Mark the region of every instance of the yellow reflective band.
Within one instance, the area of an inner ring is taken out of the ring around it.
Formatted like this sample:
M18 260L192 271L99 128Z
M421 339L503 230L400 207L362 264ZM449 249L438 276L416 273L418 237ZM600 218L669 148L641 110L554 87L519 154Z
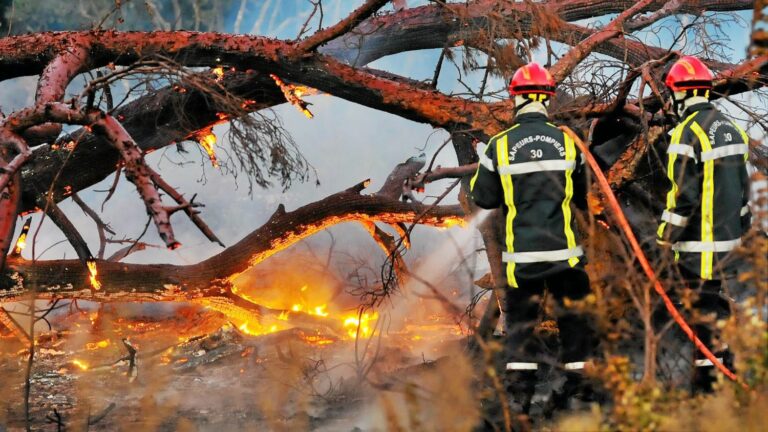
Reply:
M511 127L493 136L489 141L489 143L496 139L498 139L520 126L519 122L518 124L515 124ZM497 158L497 164L499 164L501 160ZM498 149L498 144L497 147Z
M667 176L671 183L671 187L667 194L666 201L666 211L673 212L676 206L676 199L679 189L675 179L674 166L677 157L677 153L669 153L668 155ZM671 140L670 145L675 145L679 144L683 133L687 124L695 117L698 112L695 112L687 117L685 120L674 129ZM659 226L657 233L658 237L662 239L667 222L662 222Z
M512 176L510 174L500 175L504 193L505 203L508 208L506 220L506 231L505 235L507 252L511 253L514 252L514 238L513 223L516 216L516 208L514 202L514 193ZM497 141L497 164L499 168L509 165L508 142L506 134ZM517 289L518 285L514 274L515 268L515 262L508 262L506 265L506 273L508 285Z
M478 168L473 176L470 181L470 192L473 192L476 181L479 175L480 168L480 164L478 164Z
M471 178L470 183L470 192L474 191L474 187L480 172L480 168L483 164L478 163L478 167L473 177ZM491 146L491 142L493 141L489 141L489 144L484 150L486 153Z
M567 241L567 245L569 249L576 247L575 236L571 224L572 215L570 205L573 196L574 188L572 175L574 169L569 169L565 171L565 196L562 202L562 208L564 220L564 230ZM576 151L573 139L566 133L564 133L565 147L566 153L565 155L566 161L575 161L576 157ZM579 261L579 257L573 257L568 260L569 266L574 267Z
M702 187L701 216L701 242L714 242L714 160L708 160L703 162L704 172ZM701 252L701 268L700 275L703 280L712 280L714 251L708 251L706 252ZM701 127L695 121L691 125L691 129L698 139L700 143L702 152L708 151L712 151L712 146L707 135Z

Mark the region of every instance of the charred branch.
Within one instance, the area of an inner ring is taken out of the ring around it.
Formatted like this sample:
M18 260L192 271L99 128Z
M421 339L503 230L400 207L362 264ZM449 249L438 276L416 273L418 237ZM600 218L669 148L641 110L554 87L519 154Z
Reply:
M463 220L463 211L457 206L430 207L417 204L412 204L373 195L363 195L351 188L289 212L278 212L265 224L222 252L197 264L182 266L164 264L150 265L129 264L109 261L97 261L102 288L98 293L88 289L89 274L85 267L71 260L37 261L33 263L20 258L11 258L7 264L8 271L19 273L24 280L34 278L40 286L38 293L42 297L69 297L88 298L99 301L140 300L150 301L187 300L208 296L219 296L228 289L228 281L274 254L319 231L340 223L350 221L394 224L411 222L417 219L420 224L439 227L451 226ZM0 301L10 301L26 294L26 287L1 291Z
M63 233L75 251L79 259L82 266L85 266L87 262L93 258L89 248L82 236L66 215L55 202L41 200L39 206L45 209L46 214Z

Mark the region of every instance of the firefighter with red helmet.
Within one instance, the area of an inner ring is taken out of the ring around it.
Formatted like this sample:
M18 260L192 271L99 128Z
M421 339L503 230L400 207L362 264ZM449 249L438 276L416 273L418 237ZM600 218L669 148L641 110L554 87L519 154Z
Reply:
M746 165L749 149L747 135L740 127L717 110L710 101L714 77L707 66L696 57L684 56L675 62L665 77L665 83L671 93L673 106L681 121L672 132L668 148L666 168L669 185L665 206L658 229L658 243L671 250L680 273L688 287L697 291L698 299L692 306L702 314L726 318L730 311L729 304L722 294L723 284L734 277L737 263L732 253L741 244L741 238L750 227L749 194L749 177ZM713 365L697 352L695 360L694 389L708 391L711 387ZM714 326L700 322L693 327L698 336L708 347L712 348ZM719 358L727 363L732 361L727 351L713 347Z
M578 239L573 206L586 207L586 190L583 158L570 135L548 121L547 107L555 92L555 83L550 73L537 63L530 63L518 69L511 80L509 91L514 100L516 114L513 125L490 139L484 151L479 153L479 166L470 183L471 195L476 205L488 209L502 208L505 222L505 249L502 256L508 287L504 300L500 302L504 311L508 361L506 365L508 390L527 414L535 388L537 372L544 374L549 365L560 364L567 377L565 387L555 398L563 403L580 388L582 368L596 350L597 341L592 325L586 316L568 310L564 305L565 299L581 299L590 293L590 282L584 269L585 255ZM560 352L557 358L546 358L545 342L538 338L535 331L545 290L557 301L556 316L559 330Z

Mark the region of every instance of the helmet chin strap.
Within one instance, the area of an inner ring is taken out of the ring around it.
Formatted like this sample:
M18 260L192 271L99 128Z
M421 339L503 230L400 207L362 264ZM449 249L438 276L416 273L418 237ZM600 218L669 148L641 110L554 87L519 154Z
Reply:
M693 89L691 90L674 92L672 96L674 108L678 116L683 116L684 112L691 106L709 101L709 90L703 89Z
M548 115L547 107L549 103L549 96L542 94L527 94L523 95L516 95L514 99L516 115L528 113L540 113L546 115Z

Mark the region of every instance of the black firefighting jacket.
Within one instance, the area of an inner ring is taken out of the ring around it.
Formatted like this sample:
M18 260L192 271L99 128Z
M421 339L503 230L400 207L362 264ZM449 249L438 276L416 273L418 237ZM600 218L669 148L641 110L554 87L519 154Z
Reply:
M680 266L706 280L719 279L718 273L722 271L728 273L734 271L735 260L729 259L729 253L741 243L740 237L749 229L751 215L747 205L749 197L749 177L746 166L748 155L748 137L742 129L715 109L711 103L701 103L689 107L684 114L682 122L673 130L670 144L667 150L667 175L670 185L666 198L666 208L663 212L657 234L660 244L670 244Z
M471 196L478 206L489 209L502 207L505 218L505 240L506 250L503 254L508 285L518 287L518 279L533 279L545 277L571 267L584 265L584 251L577 241L572 203L582 208L586 205L586 188L583 157L571 138L554 125L548 122L544 114L526 113L517 116L515 125L493 137L480 157L478 169L471 181Z

